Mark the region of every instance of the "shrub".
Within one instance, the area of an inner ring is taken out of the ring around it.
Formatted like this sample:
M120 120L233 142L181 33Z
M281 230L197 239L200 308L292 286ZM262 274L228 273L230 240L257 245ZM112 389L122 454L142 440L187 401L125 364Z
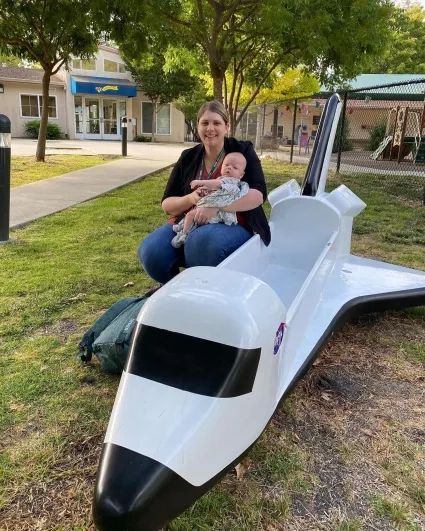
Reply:
M152 137L148 136L141 135L137 135L134 137L134 141L139 142L152 142Z
M338 124L335 137L332 153L336 153L339 151L340 143L343 145L341 151L351 151L353 148L352 143L348 137L349 129L350 125L348 116L345 117L344 126L342 133L342 139L341 135L342 113L341 115Z
M373 126L373 128L369 131L370 139L368 145L368 150L375 151L378 147L384 138L386 130L386 122L381 120Z
M51 140L61 139L64 136L60 128L56 123L48 122L47 126L47 130L46 139ZM24 128L26 134L32 138L38 138L39 134L40 124L40 120L33 120L25 123Z

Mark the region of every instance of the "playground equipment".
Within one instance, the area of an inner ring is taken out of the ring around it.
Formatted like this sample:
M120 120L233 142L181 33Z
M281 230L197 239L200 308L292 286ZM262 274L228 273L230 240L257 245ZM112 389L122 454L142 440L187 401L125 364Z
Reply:
M368 312L425 304L425 272L419 271L350 255L352 220L366 205L343 184L328 194L325 187L332 147L341 107L339 96L333 95L328 102L321 120L303 186L291 180L270 193L272 243L266 248L257 234L217 267L196 267L185 270L151 296L141 311L107 431L99 467L93 506L94 521L99 531L157 531L187 508L207 491L242 458L260 436L279 405L310 366L335 329L352 316Z
M408 106L404 107L398 106L390 111L387 121L386 131L384 138L376 150L371 154L371 158L375 160L382 158L382 160L392 160L397 159L398 164L407 157L411 155L411 161L421 163L425 163L425 103L424 108L420 111L417 109L410 109Z

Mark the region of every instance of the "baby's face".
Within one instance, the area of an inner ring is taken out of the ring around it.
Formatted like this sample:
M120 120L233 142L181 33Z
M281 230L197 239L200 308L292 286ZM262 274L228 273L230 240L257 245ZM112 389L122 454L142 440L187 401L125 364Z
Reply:
M224 176L238 178L243 178L244 172L246 165L246 161L244 156L236 153L237 154L228 154L224 159L222 165L222 175Z

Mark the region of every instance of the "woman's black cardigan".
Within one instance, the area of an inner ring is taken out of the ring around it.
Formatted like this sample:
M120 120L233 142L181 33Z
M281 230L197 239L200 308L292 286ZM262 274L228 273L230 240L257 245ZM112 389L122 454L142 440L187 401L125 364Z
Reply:
M180 157L173 169L168 182L166 186L162 201L169 197L181 197L192 192L190 186L190 182L198 177L196 174L200 166L204 151L204 145L200 144L182 152ZM247 160L247 164L243 180L248 183L249 187L260 191L263 194L264 202L267 198L267 189L264 174L258 157L250 141L239 141L234 138L224 138L224 148L226 153L235 152L239 152L243 154ZM271 238L269 225L262 206L260 206L251 210L243 212L247 223L254 232L259 234L265 245L269 245Z

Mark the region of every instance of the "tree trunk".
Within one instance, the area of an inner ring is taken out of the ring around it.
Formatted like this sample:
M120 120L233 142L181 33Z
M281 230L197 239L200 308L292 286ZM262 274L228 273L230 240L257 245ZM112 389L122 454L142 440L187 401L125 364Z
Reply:
M36 152L36 160L44 162L45 160L46 139L47 131L48 120L49 106L49 91L50 79L52 74L52 70L45 70L43 75L42 84L42 110L38 140Z
M230 113L229 111L230 128L229 132L231 137L234 137L236 133L236 122L234 118L234 113L231 111Z
M221 76L215 77L214 75L213 82L214 99L222 103L223 103L223 77Z
M222 103L223 103L223 86L226 69L210 60L210 70L211 76L213 80L213 91L214 99Z
M198 134L196 124L192 123L192 121L185 119L185 122L189 130L192 137L192 141L195 142L200 142L200 138Z

